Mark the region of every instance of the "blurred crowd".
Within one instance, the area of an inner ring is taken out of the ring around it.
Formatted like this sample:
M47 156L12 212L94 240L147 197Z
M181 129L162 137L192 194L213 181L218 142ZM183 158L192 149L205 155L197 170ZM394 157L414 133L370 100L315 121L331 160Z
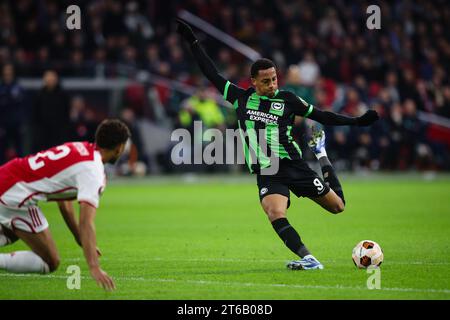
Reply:
M81 30L69 31L65 25L67 1L33 0L9 0L0 3L0 63L3 67L0 89L0 163L23 152L23 127L33 136L30 149L34 151L66 139L91 139L96 125L105 115L98 111L81 95L67 93L59 84L58 77L121 78L136 80L141 69L169 80L175 80L198 89L192 94L169 87L163 83L153 83L149 86L157 93L157 103L162 106L163 115L175 127L190 128L195 119L203 120L205 126L222 129L235 126L234 116L229 108L219 105L186 48L176 34L173 21L177 12L187 10L234 37L275 62L278 68L280 86L293 92L320 108L354 116L360 115L369 108L376 109L382 117L372 128L341 127L326 128L329 152L334 159L340 159L344 168L351 169L366 167L390 170L405 169L450 169L449 151L450 145L449 129L439 128L419 118L419 112L450 119L450 8L445 0L427 1L375 1L237 0L129 1L107 0L78 1L82 15ZM249 71L250 61L219 41L196 30L207 51L227 79L245 88L250 86ZM149 111L156 103L154 99L149 102L145 93L149 87L136 81L125 91L122 114L138 132L136 124L141 117L156 122L160 119L156 111ZM40 92L30 97L16 81L17 77L40 77L44 84ZM374 3L381 8L381 30L368 30L366 7ZM298 122L296 135L302 145L308 122Z

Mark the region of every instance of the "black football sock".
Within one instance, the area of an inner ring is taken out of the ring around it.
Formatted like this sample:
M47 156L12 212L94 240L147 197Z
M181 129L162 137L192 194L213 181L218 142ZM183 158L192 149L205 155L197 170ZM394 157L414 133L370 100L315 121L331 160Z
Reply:
M325 183L341 198L345 205L345 201L343 191L341 185L329 160L327 156L324 156L319 159Z
M306 247L302 242L300 237L296 230L291 226L286 218L280 218L273 221L272 224L273 227L279 236L290 250L302 258L305 256L310 254L309 250Z

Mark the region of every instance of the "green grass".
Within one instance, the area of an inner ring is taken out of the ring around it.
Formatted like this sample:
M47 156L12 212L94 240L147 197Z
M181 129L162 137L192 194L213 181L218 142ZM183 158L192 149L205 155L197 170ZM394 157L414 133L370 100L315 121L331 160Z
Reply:
M347 202L346 212L338 215L329 214L310 200L293 198L288 217L315 256L324 263L326 269L319 271L290 271L285 268L285 262L296 257L280 242L259 206L257 190L252 179L191 183L175 179L150 183L143 181L110 184L103 196L97 219L98 244L104 254L101 260L102 267L115 278L118 289L112 293L104 292L90 279L82 253L73 240L54 204L42 204L61 255L62 262L59 270L51 275L13 275L0 271L0 299L450 299L450 197L450 178L427 182L418 178L408 179L385 178L373 179L342 178ZM362 239L373 239L383 247L385 260L381 268L381 290L368 290L366 284L369 274L354 267L350 256L353 246ZM81 290L70 290L66 288L67 266L76 264L82 268ZM26 248L20 242L8 247L1 248L0 253Z

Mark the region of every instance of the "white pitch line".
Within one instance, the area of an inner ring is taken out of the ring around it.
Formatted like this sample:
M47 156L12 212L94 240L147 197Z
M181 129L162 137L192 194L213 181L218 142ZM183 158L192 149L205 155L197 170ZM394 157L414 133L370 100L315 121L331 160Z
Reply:
M134 261L142 262L151 261L174 261L197 262L237 262L260 263L270 263L275 262L280 263L284 263L289 260L271 259L251 259L229 258L167 258L153 257L155 258L134 259ZM384 264L401 265L450 265L450 262L432 262L410 261L401 262L395 261L390 261ZM321 260L323 263L332 265L335 264L341 265L352 264L350 258L348 261L340 260ZM63 261L72 262L78 262L85 260L82 258L67 258ZM100 260L121 261L129 261L131 260L126 258L110 259L105 257Z
M287 288L310 289L322 289L326 290L330 289L349 290L370 290L364 287L356 287L336 285L337 286L313 285L281 284L267 283L236 282L225 282L204 280L174 279L161 279L137 277L114 277L114 280L119 281L129 281L152 282L157 282L185 283L199 285L239 286L242 287L278 287ZM407 288L383 287L379 289L370 291L390 291L407 292L430 293L437 293L450 294L450 289L433 289ZM51 278L54 279L67 279L67 276L51 275L25 274L18 274L2 273L0 277L34 278L45 279ZM81 279L92 279L89 277L81 276Z

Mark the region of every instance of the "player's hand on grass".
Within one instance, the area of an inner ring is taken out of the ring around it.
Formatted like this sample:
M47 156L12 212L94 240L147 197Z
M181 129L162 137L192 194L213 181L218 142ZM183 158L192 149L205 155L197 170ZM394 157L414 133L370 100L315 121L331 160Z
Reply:
M357 125L360 126L368 126L372 124L379 119L379 117L378 113L374 110L368 110L366 113L361 116L357 118Z
M177 24L177 28L176 30L178 34L190 44L193 44L197 39L194 33L189 25L184 21L178 18L176 20Z
M100 286L107 291L112 291L116 289L115 283L114 282L112 278L104 271L101 268L97 267L96 268L92 268L90 271L92 276L99 286Z

